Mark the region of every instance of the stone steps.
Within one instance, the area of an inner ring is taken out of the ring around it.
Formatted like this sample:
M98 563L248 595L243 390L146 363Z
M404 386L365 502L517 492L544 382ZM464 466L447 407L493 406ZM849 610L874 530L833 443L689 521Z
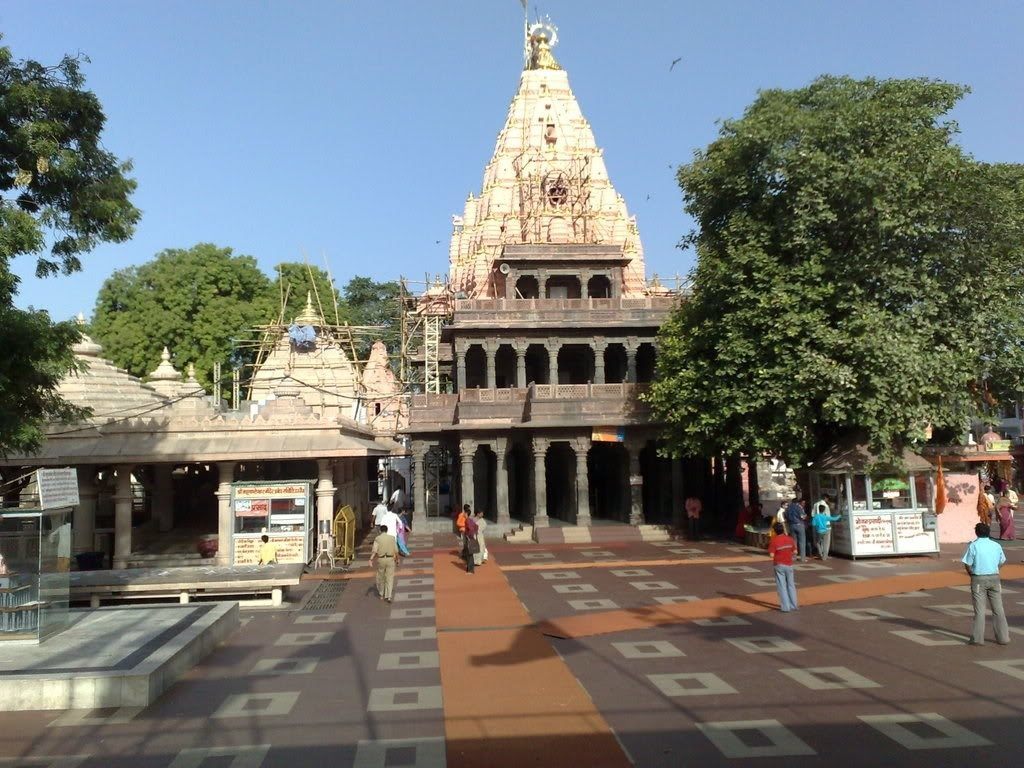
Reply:
M669 526L657 525L642 525L638 526L620 525L600 525L596 526L550 526L533 529L533 538L535 542L543 544L563 543L574 544L625 542L641 541L645 542L660 541L670 541L673 537L672 530Z

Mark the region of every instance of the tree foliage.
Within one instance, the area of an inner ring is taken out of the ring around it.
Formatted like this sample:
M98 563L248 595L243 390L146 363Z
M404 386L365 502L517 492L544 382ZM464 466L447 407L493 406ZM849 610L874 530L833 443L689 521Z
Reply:
M305 308L307 295L311 298L314 308L321 312L327 323L345 322L346 318L341 298L326 271L321 268L298 262L283 262L274 268L277 278L275 284L277 291L277 306L285 301L282 317L283 322L289 323Z
M171 349L175 366L180 370L190 363L195 364L198 381L206 386L210 386L214 364L219 362L228 367L252 362L256 350L250 342L255 338L251 330L276 316L276 290L251 256L234 255L231 249L208 244L199 244L187 250L166 249L149 262L117 271L101 286L93 316L92 329L96 340L103 345L105 356L135 375L144 376L157 368L164 345Z
M84 89L80 58L66 57L52 68L31 60L15 61L9 48L0 45L0 351L0 452L28 452L38 447L44 421L66 419L81 414L56 395L56 384L75 364L69 347L80 337L73 323L53 323L46 312L18 310L12 305L19 281L11 270L11 261L18 256L36 256L36 275L69 274L81 268L79 257L103 241L121 242L129 238L140 215L129 199L136 183L126 175L131 167L103 148L100 139L105 119L98 97Z
M369 347L376 338L382 340L393 355L400 346L400 310L398 298L400 290L398 282L392 281L377 282L366 276L355 276L345 286L342 293L349 323L355 326L378 326L378 330L369 334L360 351L361 356L365 359L368 355Z
M888 458L921 435L926 425L962 428L998 387L1021 392L1024 370L1024 238L1024 177L1019 166L991 166L974 161L953 141L958 127L944 117L967 91L963 86L928 80L860 80L824 76L804 89L763 91L740 119L723 122L717 139L677 173L687 208L699 226L689 239L698 253L691 294L661 330L658 378L648 397L656 415L667 423L666 437L676 454L707 455L735 451L781 455L793 461L808 460L844 437L866 437L879 455Z

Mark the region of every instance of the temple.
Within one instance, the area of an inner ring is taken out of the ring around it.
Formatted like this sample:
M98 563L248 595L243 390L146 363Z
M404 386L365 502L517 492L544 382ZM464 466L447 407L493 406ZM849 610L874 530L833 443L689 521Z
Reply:
M658 457L657 430L641 397L656 370L656 333L678 301L678 295L646 280L642 246L636 222L610 180L602 152L553 52L558 34L548 22L528 27L525 67L484 175L480 195L468 197L461 215L453 217L448 285L452 297L445 305L440 288L433 287L421 296L419 310L425 317L444 315L433 340L426 332L422 356L424 392L413 396L409 422L414 465L415 512L422 522L446 518L454 507L468 502L503 530L523 527L538 540L589 540L598 526L643 534L643 524L672 524L682 479L681 463Z

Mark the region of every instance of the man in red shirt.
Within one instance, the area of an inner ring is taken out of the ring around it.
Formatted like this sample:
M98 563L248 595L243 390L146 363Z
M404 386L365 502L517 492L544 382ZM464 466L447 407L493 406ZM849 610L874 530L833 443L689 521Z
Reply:
M769 553L773 558L775 577L781 610L785 612L796 611L798 607L793 565L793 556L796 549L796 543L794 539L785 533L785 529L782 523L775 523L773 529L776 535L772 537L769 547Z

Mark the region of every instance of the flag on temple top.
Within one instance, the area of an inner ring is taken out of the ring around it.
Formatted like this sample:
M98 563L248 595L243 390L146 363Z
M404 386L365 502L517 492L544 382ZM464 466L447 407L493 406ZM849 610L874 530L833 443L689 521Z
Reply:
M940 455L938 463L938 468L936 476L936 487L935 510L935 514L941 514L946 506L947 500L947 494L942 465L942 459Z

